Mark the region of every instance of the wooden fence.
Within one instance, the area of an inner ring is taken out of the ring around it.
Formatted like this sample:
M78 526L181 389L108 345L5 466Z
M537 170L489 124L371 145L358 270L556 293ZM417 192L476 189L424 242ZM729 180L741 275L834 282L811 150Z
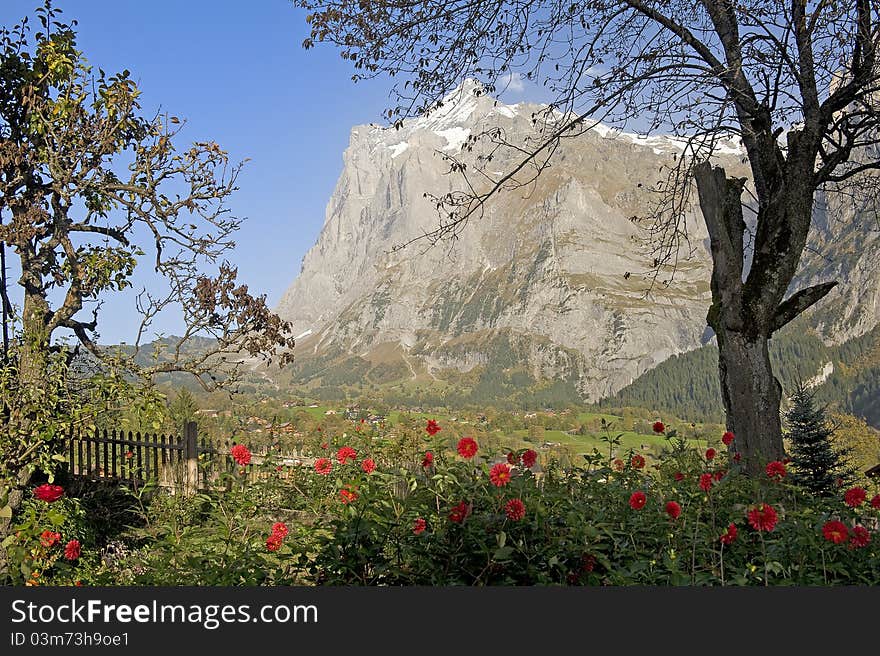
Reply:
M217 444L198 434L196 422L188 422L182 436L121 431L104 429L92 433L73 436L68 447L68 459L71 474L93 480L106 480L123 482L134 488L141 487L151 481L163 487L189 494L212 488L223 472L242 472L252 480L260 476L258 467L269 455L268 450L253 452L251 464L241 468L230 456L231 443ZM290 475L289 465L313 465L313 459L298 455L272 452L277 461L286 464L277 474L284 479Z

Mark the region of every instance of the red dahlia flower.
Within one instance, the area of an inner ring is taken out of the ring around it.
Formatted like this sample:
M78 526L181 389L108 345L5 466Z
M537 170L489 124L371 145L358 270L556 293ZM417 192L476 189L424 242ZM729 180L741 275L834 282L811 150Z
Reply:
M631 459L631 465L633 469L640 469L644 468L645 464L645 460L643 456L639 454L635 454Z
M654 432L659 433L663 433L665 430L665 426L663 422L659 421L658 421L654 423L652 427Z
M632 494L629 500L629 504L632 509L636 510L640 510L645 506L646 502L646 496L644 492L639 490Z
M474 439L470 437L465 437L460 439L457 446L457 450L460 455L465 458L472 458L477 453L478 445Z
M779 461L772 461L767 464L765 471L768 477L772 480L781 480L787 475L787 470L784 464Z
M511 471L510 466L505 463L496 463L491 469L489 474L491 483L497 487L501 487L506 485L510 482L511 476Z
M514 521L519 521L524 518L526 510L524 504L520 498L513 498L508 501L505 507L505 512L508 518Z
M365 473L369 474L373 472L376 468L374 460L370 458L366 458L368 459L363 460L361 464L361 468Z
M876 494L870 501L870 506L875 509L880 509L880 494Z
M522 453L521 459L523 466L527 468L531 468L535 465L537 461L538 455L533 449L528 449Z
M680 472L676 472L674 475L674 480L679 482L683 480L685 477L684 473Z
M871 540L870 532L863 525L855 525L852 530L852 536L850 539L850 548L862 548L867 546Z
M48 530L44 530L40 536L40 542L44 547L49 548L53 546L59 542L62 536L59 533Z
M79 540L73 539L68 542L65 547L64 556L67 560L73 561L78 559L81 554L81 546Z
M846 491L844 496L845 502L848 506L855 508L860 506L865 501L867 494L863 488L859 487L853 487Z
M248 448L242 444L236 444L230 449L230 454L237 463L242 466L248 465L251 461L252 455Z
M426 530L426 520L422 518L418 518L413 521L412 531L414 535L419 535Z
M681 506L675 501L670 501L666 503L665 508L666 513L670 516L671 519L676 519L680 516L681 512Z
M835 544L839 544L845 542L849 535L848 527L842 522L838 520L832 520L825 523L822 529L822 532L825 539Z
M354 460L357 454L356 450L349 446L342 446L337 452L337 460L340 464L345 465L349 459Z
M741 459L741 453L739 452L735 452L733 458L734 462L735 462L739 463Z
M426 451L421 464L423 468L429 468L433 463L434 457L432 451Z
M728 446L734 441L735 437L734 433L730 432L731 431L726 431L722 437L722 441L725 446Z
M722 480L726 472L722 469L720 469L715 472L713 476L714 481L718 482Z
M343 504L347 504L352 503L357 500L359 495L354 489L349 487L344 488L340 489L339 493L341 500Z
M449 515L450 522L461 523L470 513L470 507L463 501L453 507Z
M279 549L283 542L283 536L276 533L272 533L266 540L266 547L268 551L273 552Z
M323 457L316 460L314 464L314 469L318 474L326 476L331 472L332 468L332 463L329 458Z
M511 451L512 452L508 452L506 458L509 465L514 466L518 463L519 459L515 453Z
M778 516L774 508L768 504L764 503L760 503L752 508L748 513L749 524L756 530L769 532L773 530L778 520Z
M716 452L714 448L708 448L705 453L706 460L712 460L716 457Z
M713 475L710 473L704 473L700 475L699 482L699 488L708 493L711 489L713 484Z
M619 458L617 458L613 461L612 465L615 471L623 471L625 466L625 464L623 460Z
M734 523L730 523L727 531L720 536L720 541L724 544L728 545L732 543L736 539L738 531L736 526Z
M58 485L43 484L35 488L33 491L34 496L39 499L48 503L54 502L63 496L64 492L64 488Z
M272 534L276 534L281 536L282 538L288 535L289 530L285 523L281 522L277 522L272 525Z
M426 429L425 429L428 434L432 436L441 430L441 429L437 422L433 419L427 421Z

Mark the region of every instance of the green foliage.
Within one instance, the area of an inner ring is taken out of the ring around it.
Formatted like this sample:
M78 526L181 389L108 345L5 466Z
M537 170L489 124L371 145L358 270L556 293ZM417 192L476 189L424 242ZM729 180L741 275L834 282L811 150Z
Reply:
M832 438L834 429L829 423L824 409L816 405L813 392L800 383L796 388L791 400L791 407L785 415L790 445L792 471L792 480L815 495L832 496L842 485L853 483L854 475L852 467L847 464L848 450L833 447Z
M830 361L835 370L817 390L816 400L858 417L863 417L873 426L880 428L880 326L860 337L836 346L827 346L808 329L806 320L798 319L775 336L770 343L771 360L784 391L790 394L800 381L813 376ZM601 403L600 407L628 405L650 408L658 412L686 416L699 421L723 422L723 412L717 370L717 349L713 344L692 351L671 357Z

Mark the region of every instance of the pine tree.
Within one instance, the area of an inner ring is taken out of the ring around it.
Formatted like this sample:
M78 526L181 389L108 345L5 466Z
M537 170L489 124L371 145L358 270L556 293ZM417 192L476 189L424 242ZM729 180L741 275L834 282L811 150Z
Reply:
M851 482L854 477L854 470L847 464L848 450L834 447L831 439L835 429L830 424L826 416L825 409L817 406L812 393L803 383L799 383L791 399L792 407L784 414L789 430L792 477L793 481L817 495L830 496L843 484Z

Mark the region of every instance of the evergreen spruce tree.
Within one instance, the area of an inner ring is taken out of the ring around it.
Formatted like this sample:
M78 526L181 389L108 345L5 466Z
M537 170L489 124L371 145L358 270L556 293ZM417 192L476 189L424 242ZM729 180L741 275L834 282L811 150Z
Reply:
M798 383L795 391L791 398L791 407L784 416L789 429L792 477L792 481L819 496L829 496L835 493L842 484L850 483L854 478L854 469L847 463L848 450L834 447L831 439L835 429L830 424L825 413L825 409L817 406L812 392L802 383Z

